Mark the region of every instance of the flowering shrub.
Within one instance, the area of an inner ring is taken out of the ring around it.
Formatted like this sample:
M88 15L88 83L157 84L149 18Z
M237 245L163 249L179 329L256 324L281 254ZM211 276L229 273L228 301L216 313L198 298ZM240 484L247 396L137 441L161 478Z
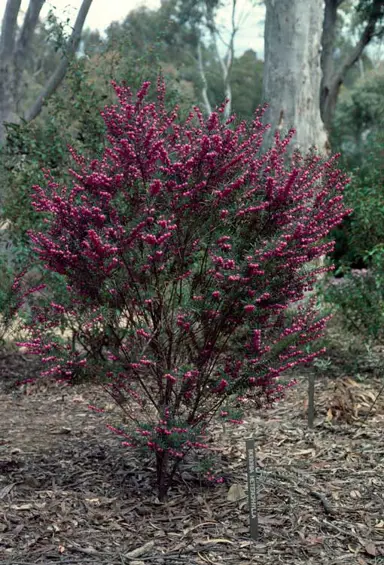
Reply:
M134 99L128 87L114 85L119 103L102 111L109 143L100 159L89 162L72 150L76 168L71 186L58 186L47 172L47 187L34 187L34 209L46 214L47 230L31 234L35 252L48 270L58 273L67 280L67 299L35 309L35 318L29 329L31 338L22 344L40 357L47 366L45 374L67 379L88 378L103 385L124 410L126 425L111 427L129 447L148 449L156 458L159 497L164 498L177 467L191 450L204 448L207 428L214 415L237 423L241 420L240 406L245 398L273 401L293 382L281 383L280 377L298 364L310 362L320 352L310 346L323 332L327 319L321 318L312 303L293 310L287 306L302 299L324 269L314 266L313 260L326 254L333 245L322 240L343 217L342 192L347 179L333 167L333 159L323 162L315 153L303 158L295 154L289 167L285 165L286 151L293 133L283 140L276 134L274 147L261 156L260 151L264 131L259 110L251 124L222 120L224 105L205 120L197 107L183 123L178 122L177 108L169 114L164 104L165 86L159 79L156 103L145 102L150 83L144 83ZM64 323L72 327L74 339L68 343L54 330Z

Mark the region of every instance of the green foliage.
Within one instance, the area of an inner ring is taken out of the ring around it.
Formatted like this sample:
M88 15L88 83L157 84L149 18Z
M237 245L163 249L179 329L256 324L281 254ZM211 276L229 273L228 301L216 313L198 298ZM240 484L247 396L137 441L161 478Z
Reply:
M383 249L380 249L380 253L377 249L375 260L370 270L362 270L358 271L350 270L346 272L343 278L339 279L335 279L325 292L325 297L326 301L332 303L342 315L347 329L353 333L368 337L370 339L383 339L384 335L384 256Z
M346 190L346 202L355 212L335 231L336 246L334 257L338 265L354 267L368 266L369 262L365 258L370 251L384 240L383 220L384 202L383 184L384 124L384 75L379 72L370 72L364 80L359 80L351 91L343 92L338 105L331 137L331 144L334 149L342 151L345 168L351 172L351 182Z
M65 172L68 165L68 144L76 147L80 152L97 154L102 150L104 130L98 107L101 103L103 93L93 85L89 78L89 72L82 59L72 65L62 88L49 101L41 118L31 123L7 124L7 143L1 154L1 164L6 183L3 215L11 221L13 241L17 245L26 243L26 232L41 225L42 220L35 214L30 203L31 186L41 183L44 178L43 168L49 169L63 181L67 180L68 176Z
M139 8L130 12L122 23L114 22L108 27L105 48L108 52L117 51L132 61L132 56L141 59L143 53L147 53L147 60L145 65L135 64L132 69L139 72L142 79L144 74L148 78L147 69L155 67L160 63L165 64L171 64L177 69L180 80L188 80L191 73L197 77L196 69L195 52L197 41L196 29L181 20L174 2L164 2L158 10L150 10L144 7ZM134 83L137 87L139 83L134 76Z
M325 298L340 311L346 324L347 329L373 339L383 339L384 335L384 177L384 134L370 135L371 150L365 154L361 165L353 170L351 182L346 190L345 197L347 204L353 209L353 213L339 230L335 232L337 244L335 253L339 266L338 272L344 276L336 280L325 290ZM354 266L366 267L359 271L350 268Z
M232 101L232 111L241 119L251 119L256 109L263 103L262 94L263 62L257 58L257 55L251 48L239 57L234 59L232 69L231 79ZM205 47L204 51L205 71L208 83L208 92L210 101L214 105L219 105L225 97L223 78L222 71L220 64L215 58L213 50ZM196 96L200 96L201 88L198 78L191 77L195 84Z
M332 146L342 151L349 167L356 166L356 162L361 162L371 147L372 137L383 131L384 121L384 74L372 73L364 80L360 80L352 90L343 94L337 107L331 138Z
M354 171L352 181L346 193L347 204L354 210L350 219L349 234L349 244L354 260L363 259L369 263L372 252L384 242L384 133L371 138L371 151L365 155L365 158L360 167Z
M232 105L233 111L240 117L246 119L251 118L254 113L256 108L263 103L262 94L263 62L259 59L254 51L250 49L245 52L241 57L235 59L233 64L231 84L233 100Z
M380 39L384 34L384 4L378 0L359 0L358 4L355 11L355 22L357 26L365 26L368 20L372 19L372 17L376 17L377 19L374 32L374 38Z
M336 240L335 258L339 267L350 267L371 266L371 252L384 241L384 149L384 135L381 133L369 135L370 150L365 153L363 162L351 171L351 181L346 190L345 195L346 203L353 211L352 215L334 233Z

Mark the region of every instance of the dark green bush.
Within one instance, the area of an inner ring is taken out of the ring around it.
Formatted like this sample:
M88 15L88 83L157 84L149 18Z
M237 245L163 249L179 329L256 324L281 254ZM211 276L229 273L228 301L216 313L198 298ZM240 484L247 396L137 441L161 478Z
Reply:
M359 270L350 270L345 273L344 277L334 279L325 290L325 300L333 305L342 315L343 320L347 329L353 333L365 336L369 339L382 339L384 334L384 256L381 252L378 259L370 270L365 269Z
M330 303L341 313L347 329L369 339L382 340L384 336L384 159L384 133L371 133L370 138L370 150L365 154L360 166L353 169L350 182L345 192L345 198L348 206L354 211L335 232L336 245L334 257L338 266L337 273L340 277L333 280L325 291L325 300Z
M370 135L370 150L365 152L364 159L359 167L351 168L351 162L345 160L345 167L351 169L351 181L345 192L346 203L354 211L332 235L336 240L336 245L334 257L338 266L355 268L370 267L370 253L384 242L384 133Z
M364 160L360 167L354 171L352 181L346 191L346 199L353 212L350 219L349 234L349 244L354 260L359 259L367 260L369 267L369 259L370 253L384 242L384 132L371 138L371 151L365 155Z

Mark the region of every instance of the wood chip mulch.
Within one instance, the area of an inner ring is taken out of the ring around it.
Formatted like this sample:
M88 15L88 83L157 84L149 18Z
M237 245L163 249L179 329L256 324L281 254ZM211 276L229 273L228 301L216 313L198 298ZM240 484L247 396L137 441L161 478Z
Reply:
M11 390L0 395L0 559L2 565L60 564L109 565L194 565L359 564L384 564L384 402L382 396L374 403L383 381L372 379L360 384L349 377L337 382L324 378L316 381L316 420L314 429L308 429L306 418L306 380L304 376L297 388L291 391L286 401L269 410L249 412L245 424L231 428L216 427L212 430L214 451L217 455L217 471L226 479L223 484L210 485L201 482L192 467L186 467L170 492L168 502L159 503L153 481L154 472L151 461L139 460L136 455L122 447L104 425L115 416L115 409L98 390L83 387ZM260 535L257 542L250 540L246 492L245 438L255 437L257 449ZM88 404L102 405L107 411L101 415L88 410Z

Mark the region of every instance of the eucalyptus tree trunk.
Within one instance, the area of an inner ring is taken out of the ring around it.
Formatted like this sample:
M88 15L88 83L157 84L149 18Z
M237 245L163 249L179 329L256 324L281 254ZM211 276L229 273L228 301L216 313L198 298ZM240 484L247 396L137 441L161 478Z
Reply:
M5 140L5 130L4 123L14 121L14 115L12 111L13 104L12 103L13 99L12 95L11 80L11 73L9 64L0 64L0 148L4 144Z
M216 56L221 66L224 89L225 96L227 103L224 112L225 118L229 118L232 111L232 94L231 79L233 63L235 55L235 37L238 31L238 28L236 22L236 14L237 0L232 0L231 27L231 33L225 56L221 56L218 46L218 41L219 35L217 27L212 16L209 22L209 27L211 31L212 42L215 50Z
M263 98L269 105L265 119L272 126L266 137L266 146L271 146L276 129L286 132L292 127L297 131L291 148L297 148L304 152L315 145L322 154L329 154L328 138L320 113L320 87L322 75L320 60L324 13L324 2L320 0L266 0L265 41L265 55L263 85Z
M6 6L3 19L0 40L0 148L5 140L5 131L3 125L5 121L11 121L12 116L13 102L12 81L13 83L13 55L16 43L15 38L17 27L17 19L21 4L21 0L8 0Z
M201 95L204 106L205 113L209 116L212 112L212 107L209 99L208 92L208 83L205 72L202 51L202 46L200 38L199 38L197 46L198 65L198 69L200 78L202 84L201 91Z

